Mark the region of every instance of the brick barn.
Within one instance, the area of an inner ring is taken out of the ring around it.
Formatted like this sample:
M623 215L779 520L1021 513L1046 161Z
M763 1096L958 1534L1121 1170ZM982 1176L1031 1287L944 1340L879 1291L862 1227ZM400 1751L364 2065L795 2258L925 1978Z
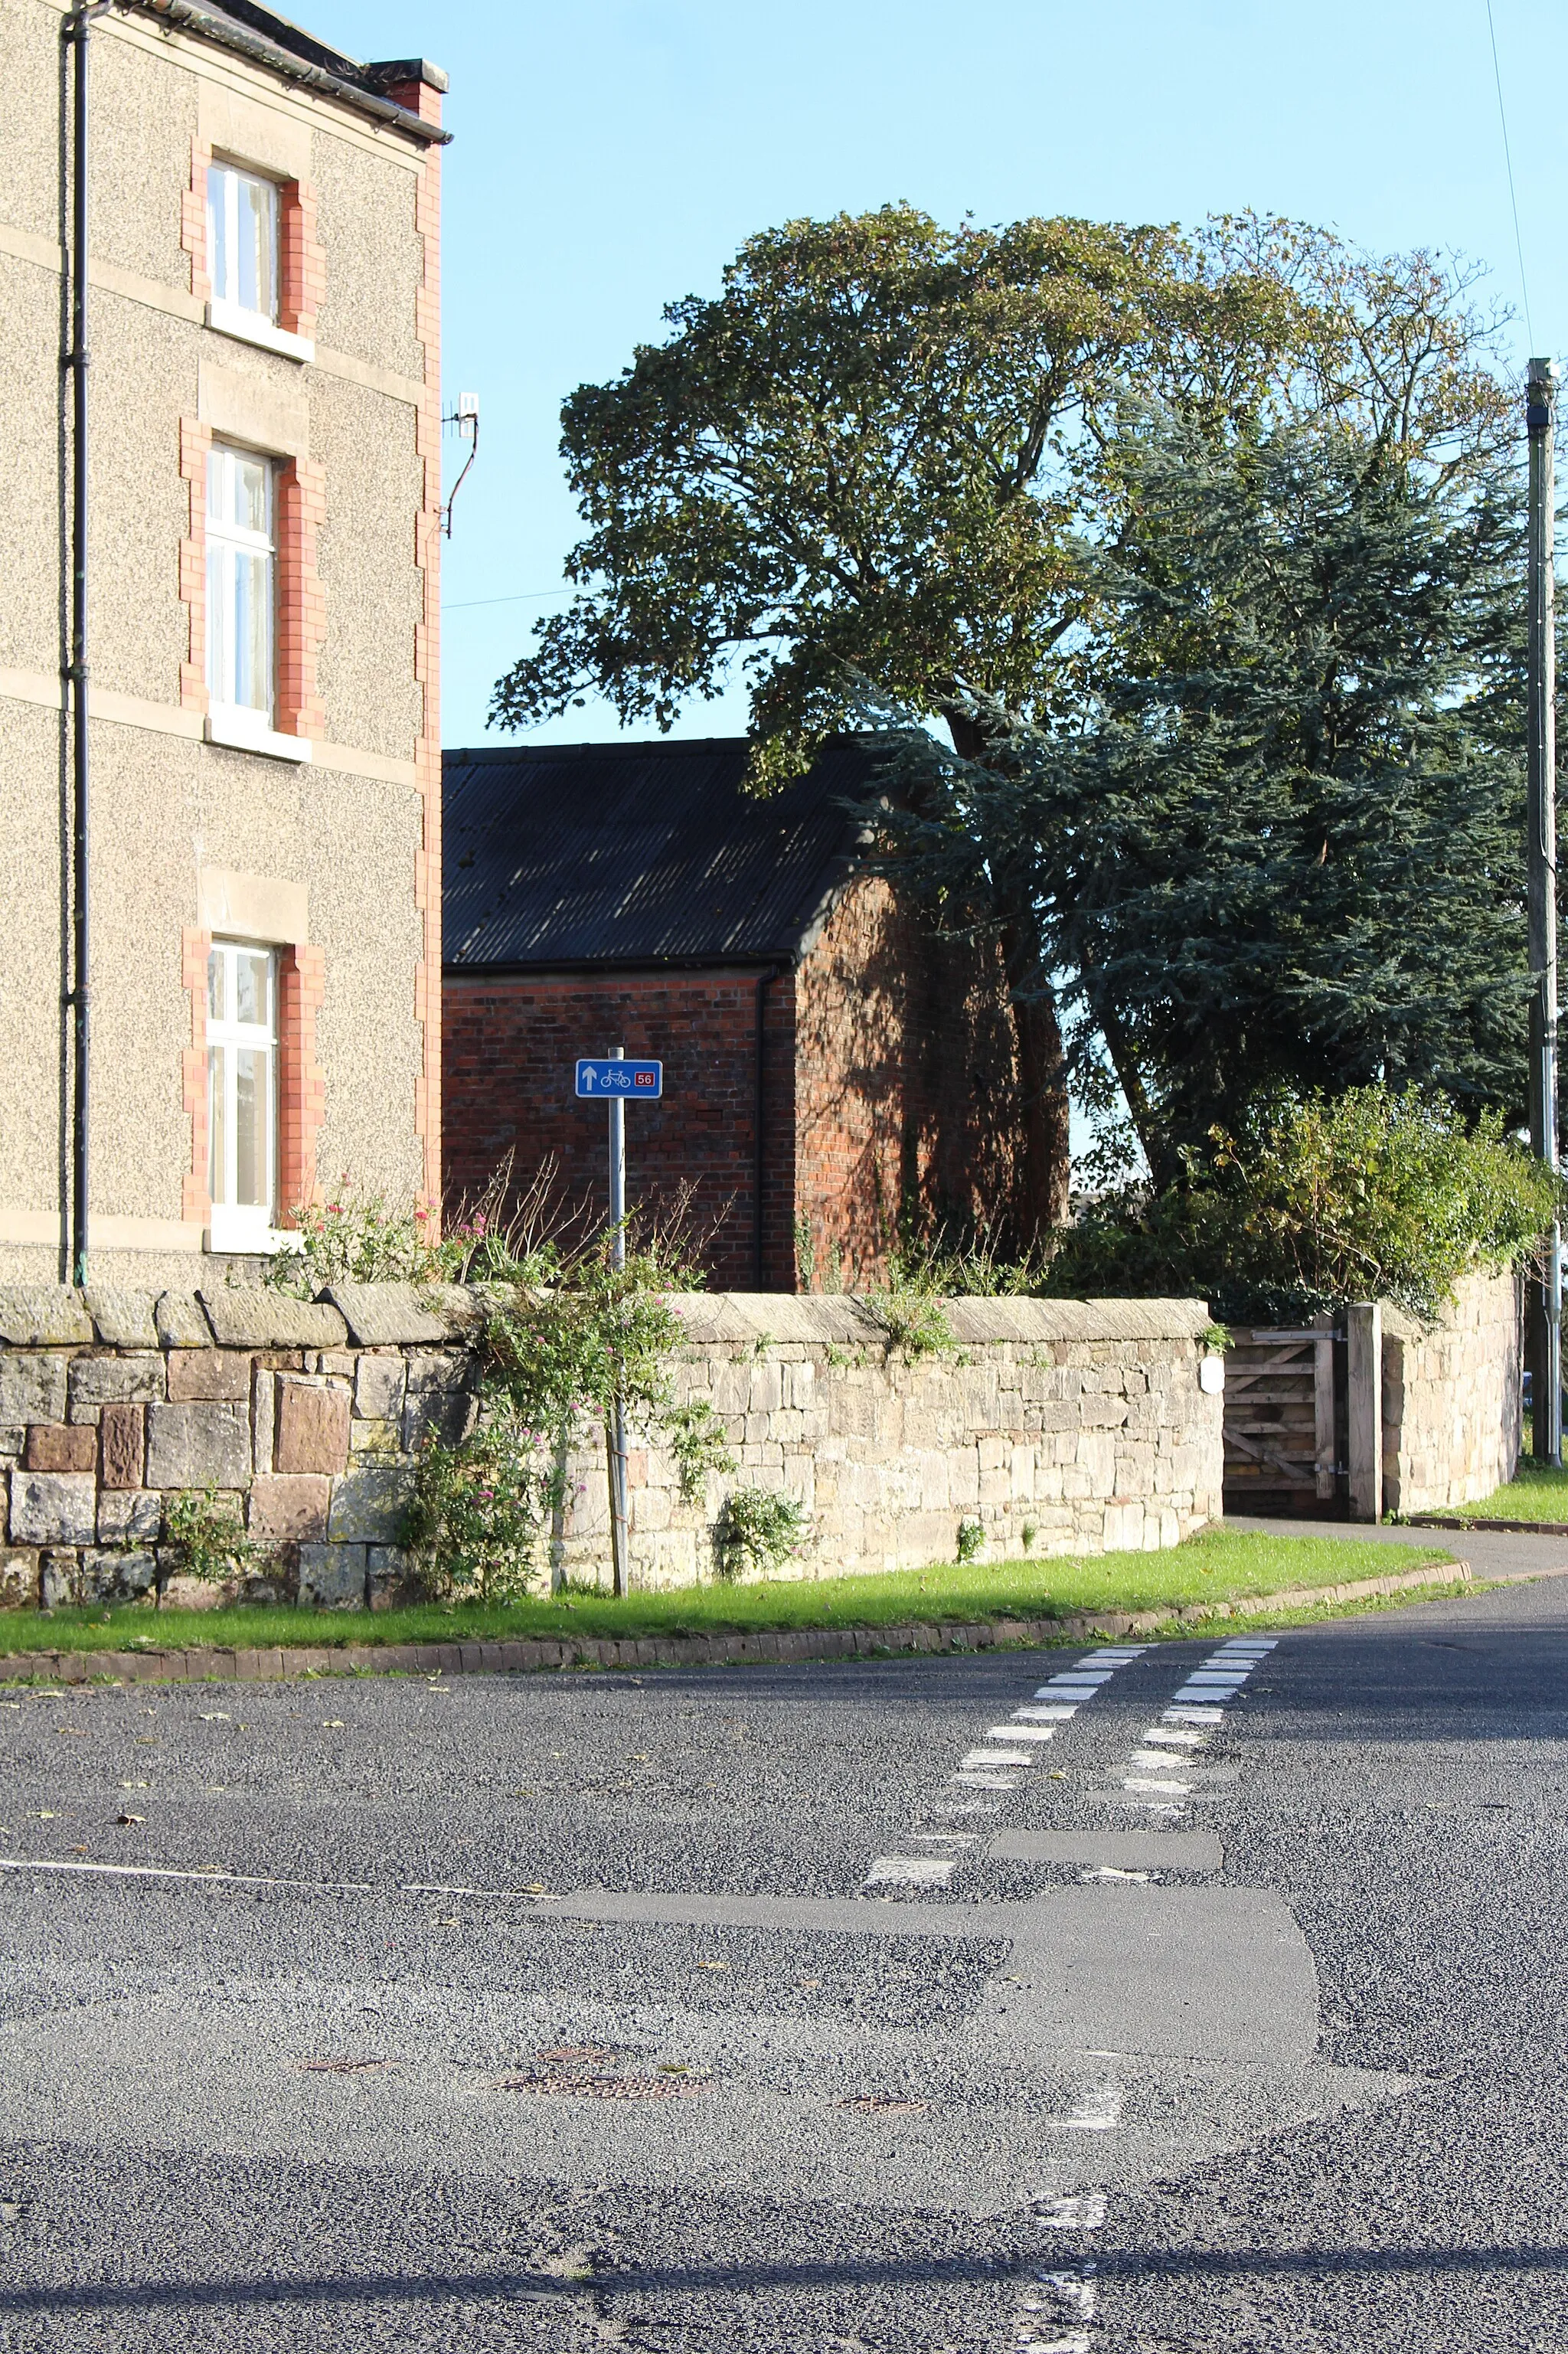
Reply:
M653 1208L690 1185L713 1281L725 1288L790 1291L875 1279L904 1218L992 1218L1011 1196L1012 1058L996 959L967 939L945 938L868 856L866 812L877 795L872 744L846 737L831 741L808 776L763 801L744 792L745 738L448 751L445 756L444 1195L449 1214L478 1193L510 1152L519 1189L553 1157L568 1202L607 1209L605 1108L574 1097L575 1058L614 1050L664 1062L664 1100L627 1110L629 1199Z

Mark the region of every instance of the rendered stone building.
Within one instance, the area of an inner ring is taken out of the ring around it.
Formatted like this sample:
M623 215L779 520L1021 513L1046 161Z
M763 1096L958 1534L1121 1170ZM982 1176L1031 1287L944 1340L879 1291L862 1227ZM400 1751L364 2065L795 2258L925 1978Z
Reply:
M343 1172L408 1203L438 1191L440 1142L438 551L440 543L439 235L441 73L418 59L360 66L251 1L123 0L88 28L87 135L78 156L72 120L83 42L58 0L0 0L10 90L0 162L0 487L7 536L0 585L0 1279L69 1278L85 1239L90 1278L154 1289L254 1271L295 1204ZM61 678L72 661L74 291L69 270L79 164L87 168L86 749L89 764L87 1121L77 1118L76 829L81 812L76 716ZM78 1151L85 1138L88 1225L74 1215Z
M865 854L866 823L855 806L878 791L872 745L847 737L830 743L809 776L763 801L744 792L745 739L454 750L445 756L444 1185L449 1215L512 1156L516 1191L553 1161L561 1205L607 1208L606 1111L574 1096L575 1058L624 1050L664 1062L664 1099L627 1109L629 1198L667 1210L685 1186L716 1285L790 1292L876 1279L906 1220L1004 1223L1012 1203L1016 1094L1000 970L993 950L938 928Z

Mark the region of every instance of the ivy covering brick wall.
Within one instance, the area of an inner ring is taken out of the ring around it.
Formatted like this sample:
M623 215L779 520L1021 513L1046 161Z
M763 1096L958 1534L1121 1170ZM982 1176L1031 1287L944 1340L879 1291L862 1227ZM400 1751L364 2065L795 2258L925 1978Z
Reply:
M677 1403L712 1406L736 1464L687 1500L670 1449L634 1437L630 1470L631 1560L637 1583L669 1587L715 1575L727 1500L747 1488L789 1496L803 1508L805 1537L790 1566L800 1575L895 1569L953 1557L961 1525L979 1525L983 1557L1170 1545L1220 1511L1222 1398L1200 1387L1208 1310L1199 1301L955 1300L946 1304L952 1345L912 1356L891 1343L874 1306L845 1296L692 1295L674 1301L686 1336L673 1368ZM207 1490L228 1502L267 1559L251 1593L337 1606L372 1606L400 1597L408 1568L398 1543L418 1452L431 1436L459 1443L478 1412L482 1296L461 1287L339 1284L312 1301L265 1288L154 1294L43 1288L0 1288L0 1591L11 1604L87 1602L151 1590L172 1497ZM587 1442L570 1463L567 1504L541 1544L540 1572L609 1582L609 1534L603 1448ZM169 1599L214 1599L174 1583Z

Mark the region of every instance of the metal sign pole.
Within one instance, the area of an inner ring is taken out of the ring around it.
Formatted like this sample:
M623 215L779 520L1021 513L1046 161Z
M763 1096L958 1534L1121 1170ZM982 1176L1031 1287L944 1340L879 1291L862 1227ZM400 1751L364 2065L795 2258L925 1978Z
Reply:
M627 1523L626 1439L624 1397L618 1384L614 1394L607 1437L609 1443L613 1584L616 1596L624 1597L629 1590L629 1554ZM609 1190L613 1262L618 1269L624 1267L626 1201L625 1108L622 1096L612 1091L609 1104ZM616 1046L611 1059L619 1062L624 1058L624 1046Z
M1531 1126L1532 1148L1554 1172L1560 1165L1556 1068L1558 1040L1554 695L1554 525L1553 444L1555 371L1548 358L1529 360L1526 414L1529 458L1528 737L1529 834L1527 872L1530 967L1537 984L1531 1009ZM1553 1223L1542 1281L1534 1290L1530 1322L1533 1455L1554 1467L1562 1464L1562 1254L1560 1225Z

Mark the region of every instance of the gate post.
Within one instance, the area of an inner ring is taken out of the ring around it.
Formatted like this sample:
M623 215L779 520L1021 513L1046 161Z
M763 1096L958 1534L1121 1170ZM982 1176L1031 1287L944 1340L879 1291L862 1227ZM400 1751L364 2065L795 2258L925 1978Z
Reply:
M1351 1302L1347 1309L1347 1342L1350 1518L1373 1523L1381 1520L1383 1506L1383 1451L1381 1305L1375 1301Z

